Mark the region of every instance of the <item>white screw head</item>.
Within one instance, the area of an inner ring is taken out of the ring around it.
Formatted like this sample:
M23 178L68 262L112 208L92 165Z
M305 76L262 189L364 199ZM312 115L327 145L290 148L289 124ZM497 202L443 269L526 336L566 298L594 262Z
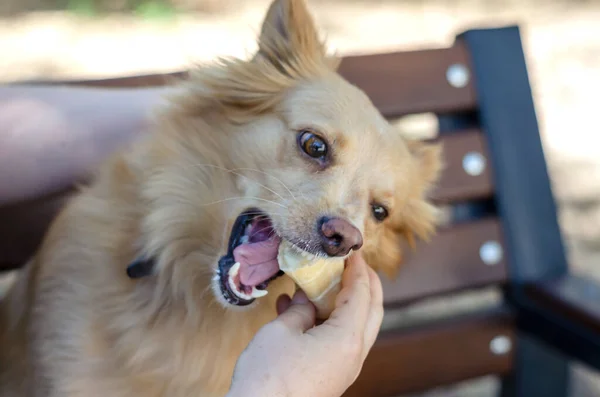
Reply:
M512 347L512 343L510 338L504 335L500 335L493 338L490 342L489 347L491 352L496 355L503 355L509 352Z
M477 176L482 174L485 169L486 165L486 160L484 156L480 153L476 152L468 152L463 158L462 166L466 173L472 176Z
M495 265L499 263L502 259L503 255L503 251L501 246L498 242L494 241L488 241L483 244L480 248L479 252L481 260L487 265Z
M447 69L446 76L447 80L451 86L457 88L461 88L465 87L468 83L470 78L468 69L465 65L461 64L453 64Z

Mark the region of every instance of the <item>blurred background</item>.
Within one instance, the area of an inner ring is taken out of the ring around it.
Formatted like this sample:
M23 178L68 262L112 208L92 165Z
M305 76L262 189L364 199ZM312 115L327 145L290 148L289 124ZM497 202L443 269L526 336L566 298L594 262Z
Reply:
M328 37L331 46L343 55L451 45L456 34L465 29L517 23L521 26L527 61L552 183L560 211L560 220L573 268L600 280L600 128L595 118L598 112L600 87L600 0L307 0L319 27ZM223 55L245 56L254 49L256 33L270 0L0 0L0 83L17 80L109 77L129 74L167 72L186 68L193 63L202 63ZM497 291L491 290L425 303L405 311L406 318L425 316L436 311L458 310L498 298ZM487 378L426 394L429 396L494 396L498 380ZM600 396L595 376L583 368L575 368L579 383L572 396Z

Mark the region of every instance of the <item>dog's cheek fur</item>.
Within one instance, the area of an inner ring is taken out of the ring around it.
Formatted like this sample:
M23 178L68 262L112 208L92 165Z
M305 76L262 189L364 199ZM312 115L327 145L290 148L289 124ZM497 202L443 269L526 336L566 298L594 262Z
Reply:
M390 279L394 279L402 261L403 257L403 251L401 247L402 241L402 236L388 228L386 228L378 233L377 237L371 236L372 242L373 243L363 249L363 255L366 262L375 270L382 273Z
M377 271L381 271L386 276L392 280L396 278L403 263L406 249L412 250L416 249L417 240L428 240L430 236L434 233L436 227L437 213L436 208L428 202L423 200L415 203L410 207L412 214L404 219L404 225L400 227L394 227L381 225L382 230L377 233L371 233L368 238L371 240L371 244L363 250L365 259L369 265Z
M435 231L438 224L438 210L429 199L428 195L439 179L443 168L443 149L442 145L416 141L407 141L409 152L412 157L414 167L408 168L414 170L410 191L401 207L400 214L395 216L390 222L374 227L372 231L368 231L372 243L364 251L365 259L375 270L383 272L389 279L395 279L402 264L406 249L415 250L417 240L428 240ZM401 171L397 171L399 176Z

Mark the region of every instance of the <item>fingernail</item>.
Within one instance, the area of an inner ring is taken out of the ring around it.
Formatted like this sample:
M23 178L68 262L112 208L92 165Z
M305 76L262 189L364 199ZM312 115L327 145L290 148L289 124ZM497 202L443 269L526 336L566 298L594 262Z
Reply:
M292 299L292 304L305 304L309 303L309 301L305 293L304 292L299 290L294 295Z

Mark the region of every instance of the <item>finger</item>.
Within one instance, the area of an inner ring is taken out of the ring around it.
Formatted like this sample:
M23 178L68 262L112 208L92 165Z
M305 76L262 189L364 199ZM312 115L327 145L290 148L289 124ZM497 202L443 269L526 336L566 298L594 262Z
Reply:
M279 296L276 302L276 306L277 314L280 315L288 309L291 304L291 298L286 294L282 294L284 295Z
M311 303L303 292L298 290L291 301L289 307L273 322L278 322L284 325L291 330L295 331L304 332L313 327L315 323L316 311L314 305Z
M343 274L342 281L342 289L336 299L336 308L331 315L327 323L353 331L364 328L367 319L371 301L371 290L368 270L368 266L360 254L354 254L347 260L347 267Z
M369 278L370 278L371 296L371 303L364 336L364 346L363 359L365 358L375 342L381 328L384 313L383 304L383 293L381 281L374 269L368 268Z

